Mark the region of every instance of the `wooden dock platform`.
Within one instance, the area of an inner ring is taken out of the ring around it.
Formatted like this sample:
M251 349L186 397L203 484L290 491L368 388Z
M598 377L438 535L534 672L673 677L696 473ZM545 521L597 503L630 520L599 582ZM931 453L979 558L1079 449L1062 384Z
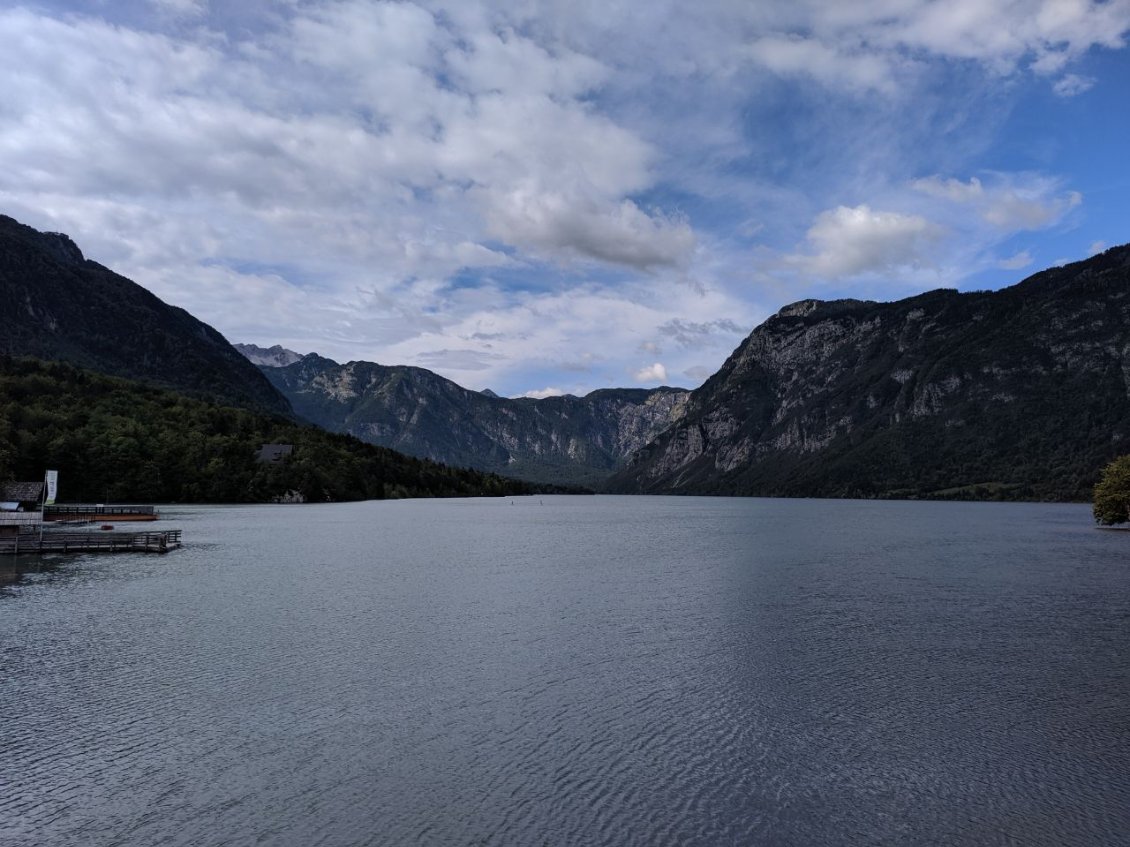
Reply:
M65 532L23 533L17 536L0 537L0 555L39 555L47 553L112 552L148 552L163 553L181 546L181 529L144 532L117 532L111 531Z
M53 504L43 507L43 520L49 522L73 523L80 521L98 522L105 521L155 521L159 519L159 513L153 505L89 504Z

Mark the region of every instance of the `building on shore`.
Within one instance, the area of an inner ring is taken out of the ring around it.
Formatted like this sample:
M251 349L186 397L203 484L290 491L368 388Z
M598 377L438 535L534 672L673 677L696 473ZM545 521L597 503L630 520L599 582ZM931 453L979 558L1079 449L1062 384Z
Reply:
M11 482L0 484L0 535L17 535L21 532L34 531L41 526L43 517L42 502L44 483L40 482Z

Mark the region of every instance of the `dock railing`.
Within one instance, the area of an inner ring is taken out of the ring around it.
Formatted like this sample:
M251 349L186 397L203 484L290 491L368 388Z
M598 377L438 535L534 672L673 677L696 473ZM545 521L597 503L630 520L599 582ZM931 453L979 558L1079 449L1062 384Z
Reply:
M47 505L44 509L44 521L64 521L82 518L94 520L112 519L125 520L156 520L160 516L154 505L146 505L72 503Z
M43 532L27 532L16 535L0 537L0 555L29 555L50 553L111 552L150 552L163 553L181 546L181 529L146 532Z

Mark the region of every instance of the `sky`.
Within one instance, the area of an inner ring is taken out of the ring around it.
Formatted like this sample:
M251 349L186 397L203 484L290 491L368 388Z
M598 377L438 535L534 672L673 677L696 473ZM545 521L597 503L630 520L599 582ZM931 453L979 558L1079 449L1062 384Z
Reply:
M1130 240L1130 0L699 0L556 0L376 2L372 0L117 0L0 2L0 211L36 228L68 233L86 254L216 327L230 340L354 360L427 367L467 387L512 396L545 396L615 386L700 385L759 323L787 304L806 298L894 300L935 288L994 289Z

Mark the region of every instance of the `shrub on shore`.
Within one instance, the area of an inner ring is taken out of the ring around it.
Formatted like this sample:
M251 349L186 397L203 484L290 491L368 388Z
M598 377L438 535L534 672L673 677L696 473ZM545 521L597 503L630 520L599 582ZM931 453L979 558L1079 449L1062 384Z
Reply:
M1100 480L1094 490L1093 511L1096 521L1101 524L1108 525L1130 522L1130 454L1117 458L1104 469Z

